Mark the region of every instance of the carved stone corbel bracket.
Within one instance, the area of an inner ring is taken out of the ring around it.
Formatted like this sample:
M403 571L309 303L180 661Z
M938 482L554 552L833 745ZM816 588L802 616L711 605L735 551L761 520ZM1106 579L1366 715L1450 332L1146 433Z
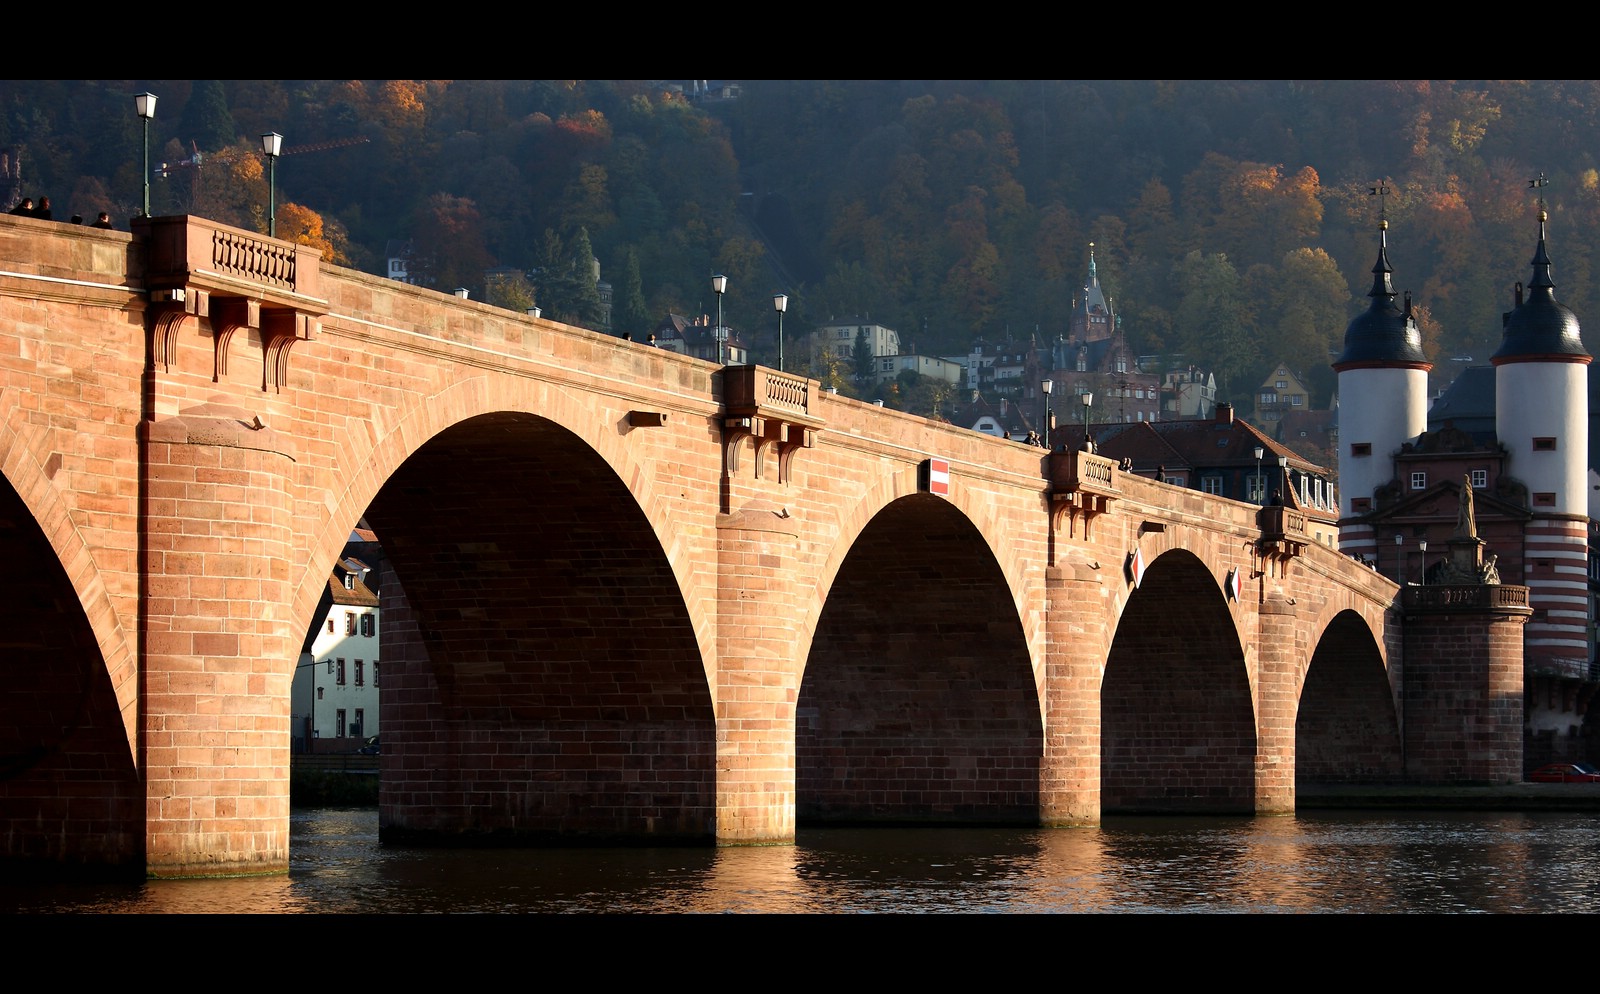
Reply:
M309 314L287 309L267 309L261 315L262 337L265 351L263 389L280 393L288 377L289 354L295 343L312 339L320 325L319 319Z
M177 359L177 337L188 317L208 317L209 296L204 290L180 288L152 290L149 314L152 337L152 361L168 372Z
M1068 493L1057 492L1052 495L1051 511L1052 527L1059 534L1062 528L1062 520L1066 521L1066 534L1068 538L1089 540L1091 536L1092 523L1095 518L1109 510L1114 498L1106 494L1082 490ZM1077 534L1080 521L1082 525L1082 535Z
M1264 574L1276 579L1285 577L1288 564L1301 554L1307 543L1280 539L1263 539L1255 542L1255 554L1259 564L1254 572L1258 576Z
M243 298L224 298L216 301L213 307L212 322L215 356L213 381L218 382L227 372L229 350L233 336L239 329L261 329L261 301Z
M725 418L723 426L723 439L725 476L732 477L738 474L740 460L740 452L744 439L752 435L755 419L748 417L741 418Z
M785 428L785 437L778 443L779 483L788 483L792 481L792 464L794 456L799 450L813 448L816 443L816 430L805 425L787 424Z

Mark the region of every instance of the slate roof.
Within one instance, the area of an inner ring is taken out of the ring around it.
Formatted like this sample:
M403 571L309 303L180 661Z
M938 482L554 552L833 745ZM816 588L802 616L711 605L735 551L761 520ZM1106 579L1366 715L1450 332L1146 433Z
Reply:
M1580 361L1591 359L1581 340L1578 320L1570 309L1556 301L1545 235L1546 213L1541 209L1539 216L1539 232L1535 255L1532 262L1534 272L1524 301L1519 290L1517 306L1503 317L1504 330L1502 344L1490 359L1495 365L1517 361L1566 359Z
M1379 227L1380 234L1378 257L1372 270L1374 281L1368 296L1372 299L1368 310L1351 321L1346 330L1343 353L1333 365L1335 370L1375 366L1397 366L1430 369L1431 365L1422 349L1421 334L1411 314L1411 300L1407 293L1404 308L1397 305L1391 267L1387 258L1386 245L1387 220L1382 220Z

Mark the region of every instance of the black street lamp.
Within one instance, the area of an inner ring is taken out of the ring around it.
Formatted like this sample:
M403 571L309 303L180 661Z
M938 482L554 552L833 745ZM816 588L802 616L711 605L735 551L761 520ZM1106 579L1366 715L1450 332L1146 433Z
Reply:
M150 179L149 148L149 125L154 116L158 96L148 92L135 95L136 111L143 124L143 186L142 217L150 217Z
M788 296L780 293L774 295L773 301L775 310L778 316L778 332L780 351L780 372L784 371L784 350L783 327L783 317L787 307Z
M1264 448L1258 445L1254 449L1254 455L1258 463L1257 474L1258 504L1265 505L1264 483L1261 473L1261 465L1264 452Z
M712 277L712 287L717 299L717 319L713 334L717 344L717 358L719 365L726 364L725 349L726 333L722 325L722 299L727 287L727 279L725 275L717 274Z
M1051 413L1049 404L1054 382L1048 377L1041 380L1041 389L1043 397L1042 440L1043 446L1047 451L1050 447L1050 441Z
M1419 541L1419 549L1421 561L1421 577L1420 579L1421 585L1426 585L1426 553L1428 544L1426 539Z
M281 152L283 135L275 133L261 135L262 146L269 165L269 237L275 237L275 163Z
M1094 451L1091 429L1091 413L1093 398L1093 392L1085 392L1080 396L1083 409L1084 439L1083 450L1090 453Z

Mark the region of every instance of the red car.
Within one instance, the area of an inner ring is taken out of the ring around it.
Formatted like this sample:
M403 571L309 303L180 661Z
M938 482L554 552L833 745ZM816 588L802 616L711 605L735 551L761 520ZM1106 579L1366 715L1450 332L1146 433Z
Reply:
M1548 783L1577 783L1600 782L1600 770L1586 763L1552 763L1541 767L1528 774L1527 780L1531 782Z

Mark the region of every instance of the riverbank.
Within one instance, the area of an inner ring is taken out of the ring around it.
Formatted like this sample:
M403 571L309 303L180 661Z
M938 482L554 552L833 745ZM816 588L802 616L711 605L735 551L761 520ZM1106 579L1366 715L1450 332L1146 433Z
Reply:
M1340 809L1492 811L1600 812L1600 784L1564 784L1518 783L1486 786L1461 786L1317 785L1296 788L1297 810Z

